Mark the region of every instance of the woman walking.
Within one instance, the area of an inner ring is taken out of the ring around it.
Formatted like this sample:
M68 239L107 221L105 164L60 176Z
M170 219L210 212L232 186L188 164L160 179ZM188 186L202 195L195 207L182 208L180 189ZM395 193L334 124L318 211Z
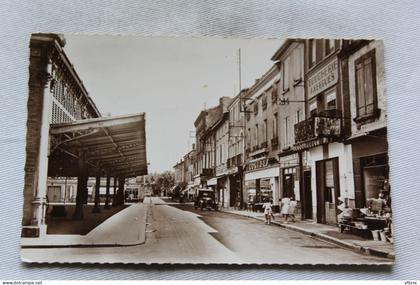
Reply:
M284 219L285 219L285 223L288 223L289 212L290 206L290 198L286 197L285 197L281 199L281 213Z
M295 222L295 212L297 205L297 204L296 200L292 197L291 197L289 207L289 216L292 222Z
M272 205L269 199L265 199L265 202L262 206L264 210L265 218L265 223L269 225L271 224L272 209Z

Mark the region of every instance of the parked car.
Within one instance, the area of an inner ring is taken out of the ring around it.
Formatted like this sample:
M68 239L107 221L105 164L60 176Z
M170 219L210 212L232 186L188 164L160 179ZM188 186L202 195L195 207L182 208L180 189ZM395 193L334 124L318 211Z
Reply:
M214 191L211 189L199 189L198 188L196 197L194 203L194 208L196 209L200 208L202 210L207 209L211 209L218 210L218 203L216 202L215 195Z

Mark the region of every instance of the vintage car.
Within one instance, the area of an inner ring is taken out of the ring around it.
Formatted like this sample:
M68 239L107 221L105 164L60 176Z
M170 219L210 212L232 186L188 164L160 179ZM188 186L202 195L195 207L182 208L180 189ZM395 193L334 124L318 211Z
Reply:
M199 189L198 188L196 197L194 203L194 208L196 209L200 208L202 210L207 209L211 209L218 210L218 205L215 198L215 194L213 190L211 189Z

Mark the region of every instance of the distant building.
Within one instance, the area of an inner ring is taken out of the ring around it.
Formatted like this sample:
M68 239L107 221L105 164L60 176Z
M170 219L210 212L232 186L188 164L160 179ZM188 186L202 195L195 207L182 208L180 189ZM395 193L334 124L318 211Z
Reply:
M222 109L222 114L216 122L211 127L208 131L208 136L213 136L212 140L214 144L213 148L215 149L214 168L214 177L207 182L207 185L215 185L215 186L220 207L230 207L230 181L228 178L228 170L227 166L229 141L229 111L227 107L230 102L230 98L224 97L220 99L220 106Z
M194 186L199 187L214 186L215 184L211 182L210 185L206 182L215 175L215 157L216 159L215 138L214 133L211 129L214 124L223 116L223 106L227 106L230 99L229 97L221 97L219 100L219 105L205 110L201 111L194 123L196 130L196 149L195 156L194 179Z
M228 106L229 114L229 130L228 134L229 138L228 143L228 152L227 169L229 184L230 206L233 207L242 207L243 205L245 195L243 193L243 169L245 146L245 133L244 129L245 119L245 95L248 89L244 89L236 96Z

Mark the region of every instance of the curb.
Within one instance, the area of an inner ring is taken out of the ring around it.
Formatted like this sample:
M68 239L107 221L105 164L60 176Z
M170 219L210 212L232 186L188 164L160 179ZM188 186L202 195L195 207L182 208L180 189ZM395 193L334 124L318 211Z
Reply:
M145 241L138 243L117 244L81 244L61 245L21 245L22 250L23 249L44 248L85 248L106 247L128 247L141 245L145 243Z
M137 241L141 238L138 238L136 242L120 243L96 243L98 244L92 243L84 243L62 244L40 244L26 245L21 243L20 247L23 249L46 248L84 248L107 247L128 247L142 245L146 243L146 236L143 241L139 242ZM144 231L146 235L146 231L148 215L150 208L149 204L148 206L147 204L146 216L145 214L144 221Z
M344 248L349 249L357 253L360 253L395 260L395 254L392 252L388 252L357 245L352 243L346 242L336 238L326 235L327 234L318 233L291 225L287 224L283 224L275 221L271 223L280 227L287 229L317 238L337 245ZM222 212L236 215L244 217L253 218L260 221L264 221L264 219L259 217L251 216L247 215L243 215L239 213L232 212L221 210Z

